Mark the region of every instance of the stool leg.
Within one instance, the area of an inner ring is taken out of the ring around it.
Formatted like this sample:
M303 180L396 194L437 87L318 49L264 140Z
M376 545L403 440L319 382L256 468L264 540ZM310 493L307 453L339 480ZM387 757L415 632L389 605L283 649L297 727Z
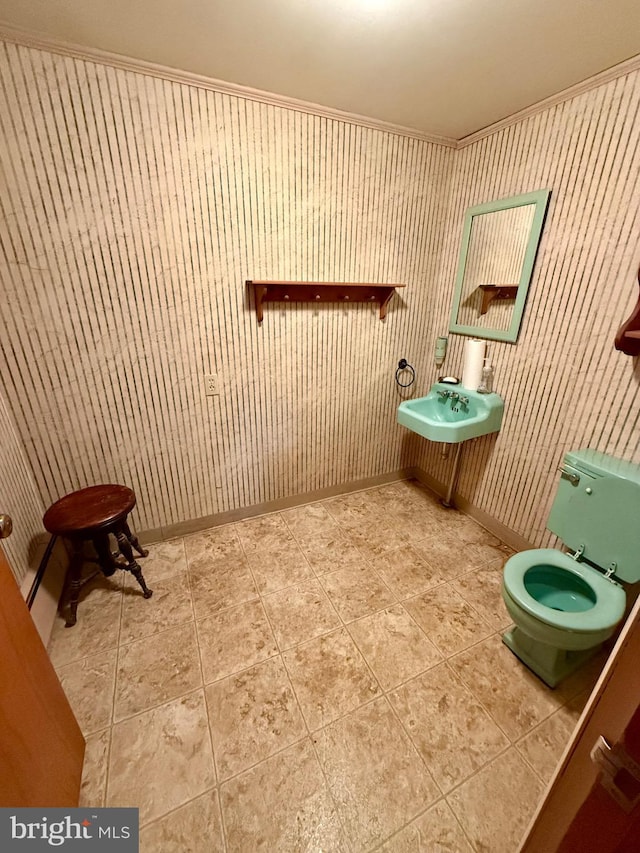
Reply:
M103 574L107 577L112 576L119 567L111 552L109 544L109 539L108 535L102 535L93 537L93 543L98 557L98 561Z
M67 618L65 623L65 627L71 627L75 625L77 620L77 612L80 589L82 585L81 576L83 561L83 541L73 541L73 551L70 564L70 577L69 600L68 604L69 610Z
M148 550L142 548L135 534L131 530L126 520L122 524L122 528L126 536L130 543L136 551L142 558L148 556Z
M127 562L126 569L132 573L143 590L143 598L150 598L153 592L147 588L142 572L134 557L131 545L122 527L115 530L115 534L120 550Z

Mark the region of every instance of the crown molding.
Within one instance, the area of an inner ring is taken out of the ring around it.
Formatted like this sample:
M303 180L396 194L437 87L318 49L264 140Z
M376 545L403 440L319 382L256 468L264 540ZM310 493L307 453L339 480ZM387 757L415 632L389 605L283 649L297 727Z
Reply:
M640 69L640 54L638 54L563 90L531 105L484 128L462 138L457 143L457 148L461 149L514 124L594 89L616 79L634 72Z
M401 136L412 138L455 149L458 143L455 139L426 133L419 130L352 113L302 100L212 78L137 59L91 47L86 47L56 39L42 34L13 27L0 21L0 40L89 62L102 64L128 71L270 105Z
M640 70L640 54L626 60L491 124L458 140L448 137L431 134L412 128L270 92L224 81L94 48L67 42L43 34L14 27L0 21L0 40L89 62L106 65L128 71L290 110L419 140L454 149L461 149L521 121L623 76Z

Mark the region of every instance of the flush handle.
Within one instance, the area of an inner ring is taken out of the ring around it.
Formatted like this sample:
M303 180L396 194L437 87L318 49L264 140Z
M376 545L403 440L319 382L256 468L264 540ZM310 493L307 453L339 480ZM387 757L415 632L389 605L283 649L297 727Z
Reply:
M570 481L573 486L577 485L580 481L579 475L563 467L560 467L556 470L560 471L562 476L566 478Z
M612 797L625 812L629 813L640 801L640 765L630 757L622 745L618 744L611 746L601 734L591 751L591 759L602 771L600 782Z

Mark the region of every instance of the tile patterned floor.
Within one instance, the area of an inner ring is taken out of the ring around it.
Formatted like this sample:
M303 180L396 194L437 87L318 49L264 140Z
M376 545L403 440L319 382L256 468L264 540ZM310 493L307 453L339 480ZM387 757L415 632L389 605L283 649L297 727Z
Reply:
M441 507L434 495L414 481L401 481L153 545L143 571L155 595L146 602L129 576L95 581L83 590L77 626L67 630L58 620L48 650L88 741L82 795L85 805L127 805L140 807L142 852L215 851L386 851L512 853L569 737L603 661L599 660L553 692L527 671L501 643L500 632L510 623L500 597L501 570L510 550L470 518Z

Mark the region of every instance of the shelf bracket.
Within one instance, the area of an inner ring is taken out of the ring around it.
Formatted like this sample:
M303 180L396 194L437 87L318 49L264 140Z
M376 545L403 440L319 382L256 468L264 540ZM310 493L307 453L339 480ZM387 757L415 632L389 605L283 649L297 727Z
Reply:
M516 298L518 289L518 285L490 285L479 285L479 288L482 292L482 301L480 314L484 315L493 301L497 299L503 300Z

